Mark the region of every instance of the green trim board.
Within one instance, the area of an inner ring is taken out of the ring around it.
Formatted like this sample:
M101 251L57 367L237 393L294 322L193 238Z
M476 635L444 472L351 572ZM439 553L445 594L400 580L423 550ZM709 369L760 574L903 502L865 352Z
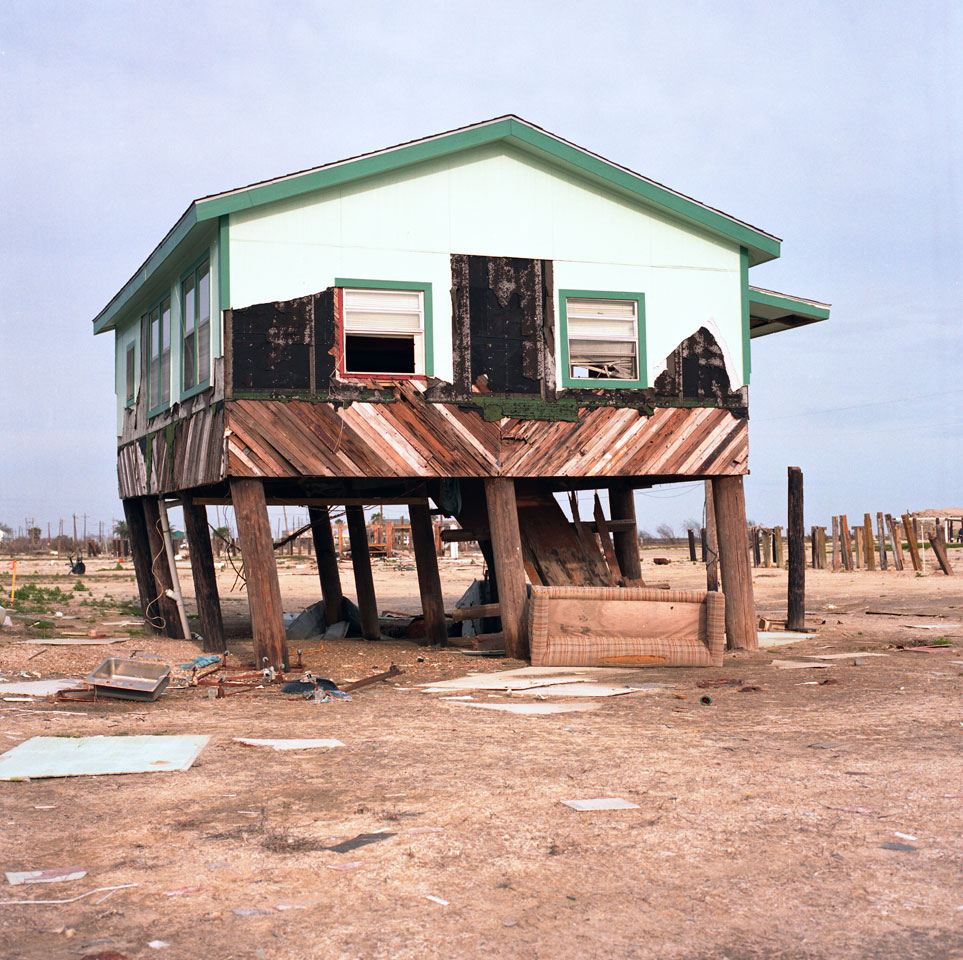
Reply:
M789 295L756 287L750 287L748 293L750 320L750 337L756 338L822 321L829 318L831 308L830 304Z
M335 278L334 287L341 288L421 291L423 295L424 323L424 358L425 376L430 377L434 376L434 354L432 284L428 282L340 278Z
M740 284L741 294L740 298L741 312L742 358L742 379L743 385L748 385L750 381L751 367L751 350L750 341L751 337L750 318L750 298L748 277L749 263L749 257L748 250L744 247L740 247Z
M230 268L229 245L229 215L221 215L218 220L218 280L219 310L225 310L230 308Z
M227 232L225 219L230 213L340 185L492 143L503 142L536 155L557 166L724 239L747 247L752 265L779 257L780 239L625 168L515 116L509 115L375 152L195 200L136 273L94 319L94 334L110 328L117 316L153 278L162 265L197 227L215 219L222 238ZM229 297L224 296L222 310L229 306Z
M628 389L643 388L647 386L646 372L645 321L645 294L637 292L588 290L570 289L558 289L559 336L561 352L561 386L568 388L599 389ZM567 302L568 298L577 299L626 300L636 301L637 307L637 366L639 377L633 380L621 380L597 378L574 378L569 375L569 348Z

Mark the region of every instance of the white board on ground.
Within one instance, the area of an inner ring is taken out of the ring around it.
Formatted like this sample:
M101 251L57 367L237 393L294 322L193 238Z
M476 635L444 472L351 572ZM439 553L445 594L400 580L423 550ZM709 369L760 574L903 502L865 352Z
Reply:
M31 883L44 883L57 882L81 879L87 875L87 871L79 867L67 867L63 868L54 868L43 870L5 872L5 876L10 885L19 885Z
M813 659L826 660L838 660L868 657L887 657L887 654L872 652L855 651L850 653L818 654L804 654L802 655Z
M127 641L131 637L104 638L70 638L32 639L21 641L18 643L31 645L58 646L82 646L105 645L118 643Z
M616 810L617 809L638 809L638 805L625 800L621 798L598 798L596 799L585 799L563 800L562 803L578 811Z
M635 687L622 685L618 686L587 682L573 684L553 685L511 691L511 695L546 697L606 697L630 694L645 694L658 692L662 687L656 685Z
M601 705L597 702L591 700L586 702L561 704L557 703L497 703L459 702L461 706L508 712L516 714L529 715L544 715L595 710Z
M769 647L773 647L792 644L807 639L811 639L817 636L815 633L809 633L782 631L758 631L758 638L760 646Z
M188 769L210 740L210 736L170 735L163 736L141 735L126 737L34 737L0 756L0 780L134 773L181 771Z
M772 660L771 665L780 669L828 669L831 665L827 663L819 663L800 661L778 660Z
M3 683L0 687L0 694L19 694L31 696L39 696L54 695L61 690L73 688L81 684L81 679L56 679L11 683Z
M447 680L428 682L420 685L427 692L458 690L519 690L541 686L576 683L583 683L589 680L613 676L625 672L625 668L530 667L506 671L472 674Z
M268 746L277 751L340 747L345 746L343 742L336 739L264 739L242 738L234 737L235 741L252 746Z

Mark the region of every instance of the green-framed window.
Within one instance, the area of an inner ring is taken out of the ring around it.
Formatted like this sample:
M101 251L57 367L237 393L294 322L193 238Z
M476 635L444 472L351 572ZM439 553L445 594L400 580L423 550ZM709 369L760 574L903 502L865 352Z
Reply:
M337 278L335 282L338 308L339 375L349 378L369 376L390 379L418 379L433 376L432 301L432 284L411 281L361 280Z
M562 386L567 387L585 387L640 388L646 386L645 343L645 302L643 293L563 289L559 293L560 336L562 359Z
M187 391L205 386L210 380L211 309L210 259L206 257L181 280L182 352L182 374L183 390Z
M130 406L134 403L136 391L136 350L134 341L127 344L125 353L126 357L125 374L125 405Z
M169 405L170 401L171 373L171 298L168 296L155 305L145 316L147 320L149 365L148 370L148 399L149 415Z

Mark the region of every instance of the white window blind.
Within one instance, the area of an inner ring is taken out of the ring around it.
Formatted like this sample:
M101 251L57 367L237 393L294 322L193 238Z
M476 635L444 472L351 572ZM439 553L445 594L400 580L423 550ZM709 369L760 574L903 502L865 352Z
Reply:
M638 305L636 300L619 300L568 298L566 304L570 377L577 379L617 379L634 380L638 378Z
M345 338L345 371L349 373L394 374L423 374L425 370L424 347L424 292L417 290L344 288L343 293L343 323Z

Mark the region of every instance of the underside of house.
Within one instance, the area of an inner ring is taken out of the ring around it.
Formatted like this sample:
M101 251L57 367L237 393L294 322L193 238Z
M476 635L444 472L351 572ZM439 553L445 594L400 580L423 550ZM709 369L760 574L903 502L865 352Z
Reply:
M170 634L183 632L161 561L163 514L171 501L183 504L205 649L224 648L206 513L208 504L234 505L244 561L257 662L283 667L288 659L267 505L309 507L325 607L338 620L342 597L328 509L346 507L363 634L377 639L378 618L362 510L370 504L408 504L428 640L445 644L447 632L431 523L432 512L457 518L460 538L478 540L489 564L501 627L496 639L511 657L529 656L529 586L599 588L608 604L644 585L635 520L634 490L677 480L707 479L721 568L728 644L751 647L756 644L741 481L748 468L749 339L826 318L827 305L747 286L748 266L779 255L777 240L510 117L347 162L348 167L380 158L379 167L346 174L340 163L197 202L95 323L95 331L115 329L118 343L119 477L143 605L159 604ZM436 196L458 197L452 182L469 171L464 197L519 180L530 195L547 183L544 215L554 226L521 242L485 208L463 211L474 227L457 240L450 233L412 238L405 191L418 190L418 207L430 221ZM360 255L343 222L360 199L374 208ZM575 490L608 490L609 515L578 516ZM604 222L594 247L580 247L593 217ZM338 230L325 227L328 202L338 204ZM578 202L584 220L572 227ZM444 192L431 179L444 173Z

